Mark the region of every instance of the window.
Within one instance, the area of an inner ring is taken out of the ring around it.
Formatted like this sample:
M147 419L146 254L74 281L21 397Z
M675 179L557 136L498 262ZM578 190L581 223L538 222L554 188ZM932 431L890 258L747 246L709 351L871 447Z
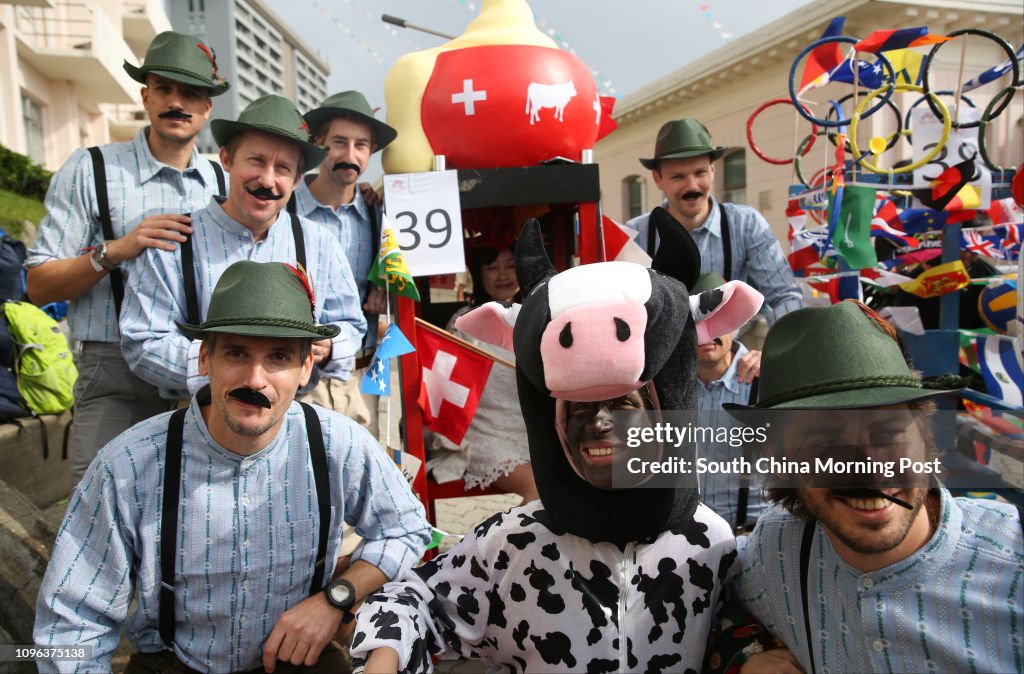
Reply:
M43 129L43 114L42 107L30 98L22 96L22 112L26 143L26 155L39 165L45 164L45 149Z
M623 218L627 220L640 215L644 212L645 196L645 183L643 177L636 175L627 176L623 181L623 195L624 211Z
M723 168L724 178L724 186L723 201L738 203L744 203L746 198L745 192L746 180L745 150L739 149L725 155Z

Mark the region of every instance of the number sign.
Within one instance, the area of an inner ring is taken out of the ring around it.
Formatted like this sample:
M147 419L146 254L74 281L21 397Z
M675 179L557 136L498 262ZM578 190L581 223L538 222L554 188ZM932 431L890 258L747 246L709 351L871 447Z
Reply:
M385 208L394 234L412 276L421 276L462 272L465 268L462 222L456 170L384 175Z

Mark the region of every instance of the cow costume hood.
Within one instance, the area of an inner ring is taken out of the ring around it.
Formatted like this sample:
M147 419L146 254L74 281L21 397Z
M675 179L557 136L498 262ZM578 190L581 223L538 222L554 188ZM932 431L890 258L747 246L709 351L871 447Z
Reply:
M522 306L489 303L459 318L455 327L475 337L515 350L519 399L528 432L532 467L544 510L544 523L554 531L571 533L596 542L610 542L622 546L628 542L646 540L668 530L681 531L690 521L699 500L695 475L681 475L674 488L599 489L581 478L568 460L556 428L556 399L588 403L615 398L652 383L660 409L695 410L697 406L696 352L698 344L735 329L757 312L764 298L744 283L734 282L692 298L688 294L700 272L700 253L688 232L663 209L657 207L650 216L662 240L650 269L628 262L609 262L578 266L557 275L544 250L537 221L525 223L516 248L517 274L524 299Z

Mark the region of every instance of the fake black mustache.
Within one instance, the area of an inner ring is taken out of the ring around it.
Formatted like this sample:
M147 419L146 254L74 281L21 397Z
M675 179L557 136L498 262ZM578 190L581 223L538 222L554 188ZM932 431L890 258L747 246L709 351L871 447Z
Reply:
M723 344L721 337L717 337L712 340L712 343L718 346L722 346Z
M685 200L689 200L701 198L705 197L704 193L695 191L691 191L684 194L682 198Z
M248 404L261 406L267 409L272 407L271 403L265 395L249 388L241 387L228 392L228 396L237 399L242 402Z
M360 166L352 163L344 162L336 162L332 168L332 171L336 171L340 169L350 169L356 171L357 173L361 170Z
M274 201L279 200L284 196L276 194L268 188L262 188L253 189L246 187L245 190L251 195L257 198L262 199L272 200Z
M878 490L869 488L857 487L852 488L838 489L831 489L830 493L834 496L846 498L882 498L887 500L911 511L914 507L909 503L900 499L886 494Z
M160 114L157 116L162 119L170 119L191 120L192 115L179 110L170 110Z

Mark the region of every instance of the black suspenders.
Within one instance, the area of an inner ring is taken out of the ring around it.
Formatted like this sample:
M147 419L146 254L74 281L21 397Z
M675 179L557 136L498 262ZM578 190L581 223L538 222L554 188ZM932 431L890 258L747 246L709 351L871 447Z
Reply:
M750 478L748 474L742 473L740 481L740 486L738 490L738 495L735 528L736 534L745 530L747 521L747 514L749 498L749 486ZM759 377L755 377L752 381L748 401L748 405L752 406L756 404L758 393ZM748 461L752 458L744 445L744 459Z
M87 148L93 163L94 182L102 233L104 241L111 241L115 239L111 218L104 159L101 151L98 146ZM114 299L116 316L120 316L124 295L124 278L119 268L109 271L111 288ZM226 194L225 173L218 162L210 162L215 174L218 187L218 194L222 196Z
M182 449L186 408L172 413L168 426L164 471L162 509L159 538L157 547L161 578L159 600L158 623L161 639L169 648L173 646L175 629L174 574L176 566L176 551L178 547L178 531ZM309 597L323 590L327 545L330 526L330 511L331 503L326 453L320 420L315 410L309 405L300 402L304 413L311 466L313 470L319 517L318 522L318 548L309 590Z
M720 216L720 224L723 252L723 272L722 276L728 281L732 280L732 256L731 237L729 221L723 204L719 201L718 205ZM656 232L654 227L652 227L648 220L648 228L646 246L646 251L652 258L656 251Z
M185 241L181 243L182 276L186 302L186 321L192 325L198 325L202 322L200 315L200 304L198 295L196 278L198 271L195 264L191 235L186 235ZM306 254L304 242L304 236L298 216L293 212L289 212L297 262L306 269ZM191 269L191 273L186 272Z

